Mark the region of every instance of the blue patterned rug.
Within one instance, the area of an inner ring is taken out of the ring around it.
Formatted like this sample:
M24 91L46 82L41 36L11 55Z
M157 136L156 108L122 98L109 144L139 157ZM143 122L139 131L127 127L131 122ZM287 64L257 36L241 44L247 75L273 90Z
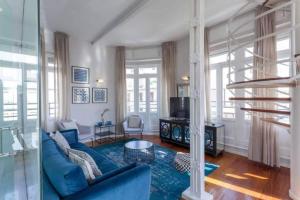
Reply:
M152 172L151 195L151 200L176 200L180 198L183 191L187 189L190 183L189 178L190 178L188 173L181 173L175 169L173 162L176 152L168 148L163 147L155 144L155 160L150 165ZM123 159L123 152L124 144L130 140L123 140L115 143L102 145L95 148L96 151L107 157L112 160L120 166L125 166L126 164ZM205 163L205 175L208 175L218 168L219 166L209 163Z

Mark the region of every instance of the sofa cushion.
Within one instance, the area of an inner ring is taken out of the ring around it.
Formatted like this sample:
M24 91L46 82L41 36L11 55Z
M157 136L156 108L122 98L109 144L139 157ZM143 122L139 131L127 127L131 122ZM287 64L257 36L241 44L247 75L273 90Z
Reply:
M65 138L71 147L72 144L77 144L78 142L78 136L77 132L78 133L76 129L72 129L74 130L68 130L60 131L60 132Z
M72 144L70 145L72 149L74 149L86 152L87 153L92 157L103 174L107 173L119 168L119 167L110 160L107 158L101 155L97 152L91 148L90 148L85 145L81 143L75 143L77 144Z
M55 189L62 197L70 195L80 191L88 187L88 184L83 173L82 169L77 165L71 162L59 149L55 143L52 139L48 139L43 141L42 146L42 163L44 171L49 179L50 182Z
M128 127L131 128L140 128L141 121L140 117L136 116L132 116L128 118Z
M81 158L87 161L90 165L92 169L94 177L95 176L101 176L102 174L102 172L101 172L93 158L87 153L83 151L72 149L68 149L68 153L69 153L71 152L75 154Z
M56 133L49 136L56 142L56 143L64 152L66 154L68 154L67 148L68 150L70 147L69 143L68 142L62 134L58 131L56 131Z
M93 175L93 170L90 164L87 160L84 159L72 152L69 152L69 157L72 162L79 165L81 168L84 174L86 179L87 179L89 183L90 182L96 178L94 174Z

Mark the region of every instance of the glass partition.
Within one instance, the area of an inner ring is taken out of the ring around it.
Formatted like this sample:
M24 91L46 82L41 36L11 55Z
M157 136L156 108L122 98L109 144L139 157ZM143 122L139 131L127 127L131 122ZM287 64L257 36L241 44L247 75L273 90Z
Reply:
M38 74L39 64L39 37L38 0L0 0L0 178L0 199L15 200L40 199L40 164L39 153L40 149L39 132L39 78Z

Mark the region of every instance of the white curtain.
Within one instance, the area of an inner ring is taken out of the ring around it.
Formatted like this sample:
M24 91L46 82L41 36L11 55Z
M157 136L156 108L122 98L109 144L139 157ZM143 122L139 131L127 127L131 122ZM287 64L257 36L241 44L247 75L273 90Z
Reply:
M126 105L127 101L126 96L126 68L125 51L125 47L121 46L116 48L116 55L115 59L116 69L116 122L118 131L122 131L122 123L125 119L126 115Z
M270 166L279 166L278 150L277 143L277 131L274 126L270 123L263 121L260 119L270 117L268 114L262 113L254 113L252 120L252 124L249 143L249 159L259 162L263 163ZM277 69L275 64L277 59L276 48L276 37L269 37L255 43L254 48L254 53L259 56L254 56L254 68L256 67L259 69L253 71L253 79L259 79L277 77ZM275 13L273 12L257 20L255 25L256 33L256 39L270 34L275 32ZM270 88L259 88L253 90L254 95L258 97L275 97L275 90ZM272 110L276 108L273 103L256 102L252 105L255 107L265 109L270 109ZM265 7L261 6L257 8L256 15L260 15L261 13L265 12L270 9Z
M211 120L211 116L210 99L210 90L211 92L210 85L210 74L209 57L209 44L208 33L208 29L206 28L205 27L204 45L204 52L205 64L204 62L205 68L205 110L205 120L206 122L210 122Z
M71 76L71 68L69 62L69 38L67 34L59 32L55 32L54 35L54 43L55 57L54 55L55 62L57 82L57 99L56 101L58 105L58 107L56 110L56 114L57 120L69 120L70 118L70 102L71 92L70 88Z
M40 30L41 51L41 74L40 72L41 80L41 91L40 89L41 95L41 107L40 105L41 111L41 125L43 129L47 131L48 130L47 123L49 114L48 109L48 93L47 95L48 87L48 81L46 61L46 57L45 42L44 29Z
M175 80L176 76L175 74L176 56L176 43L174 42L167 42L162 44L162 63L161 78L162 76L161 83L161 107L160 105L161 114L160 112L161 117L169 117L169 105L170 97L175 97L176 95L176 84Z

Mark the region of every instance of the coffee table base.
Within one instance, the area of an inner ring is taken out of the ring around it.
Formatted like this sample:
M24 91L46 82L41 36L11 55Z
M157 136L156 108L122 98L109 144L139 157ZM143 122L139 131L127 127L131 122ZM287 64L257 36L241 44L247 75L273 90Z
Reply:
M132 149L124 147L124 161L127 163L150 163L155 160L154 144L151 147L143 149Z

